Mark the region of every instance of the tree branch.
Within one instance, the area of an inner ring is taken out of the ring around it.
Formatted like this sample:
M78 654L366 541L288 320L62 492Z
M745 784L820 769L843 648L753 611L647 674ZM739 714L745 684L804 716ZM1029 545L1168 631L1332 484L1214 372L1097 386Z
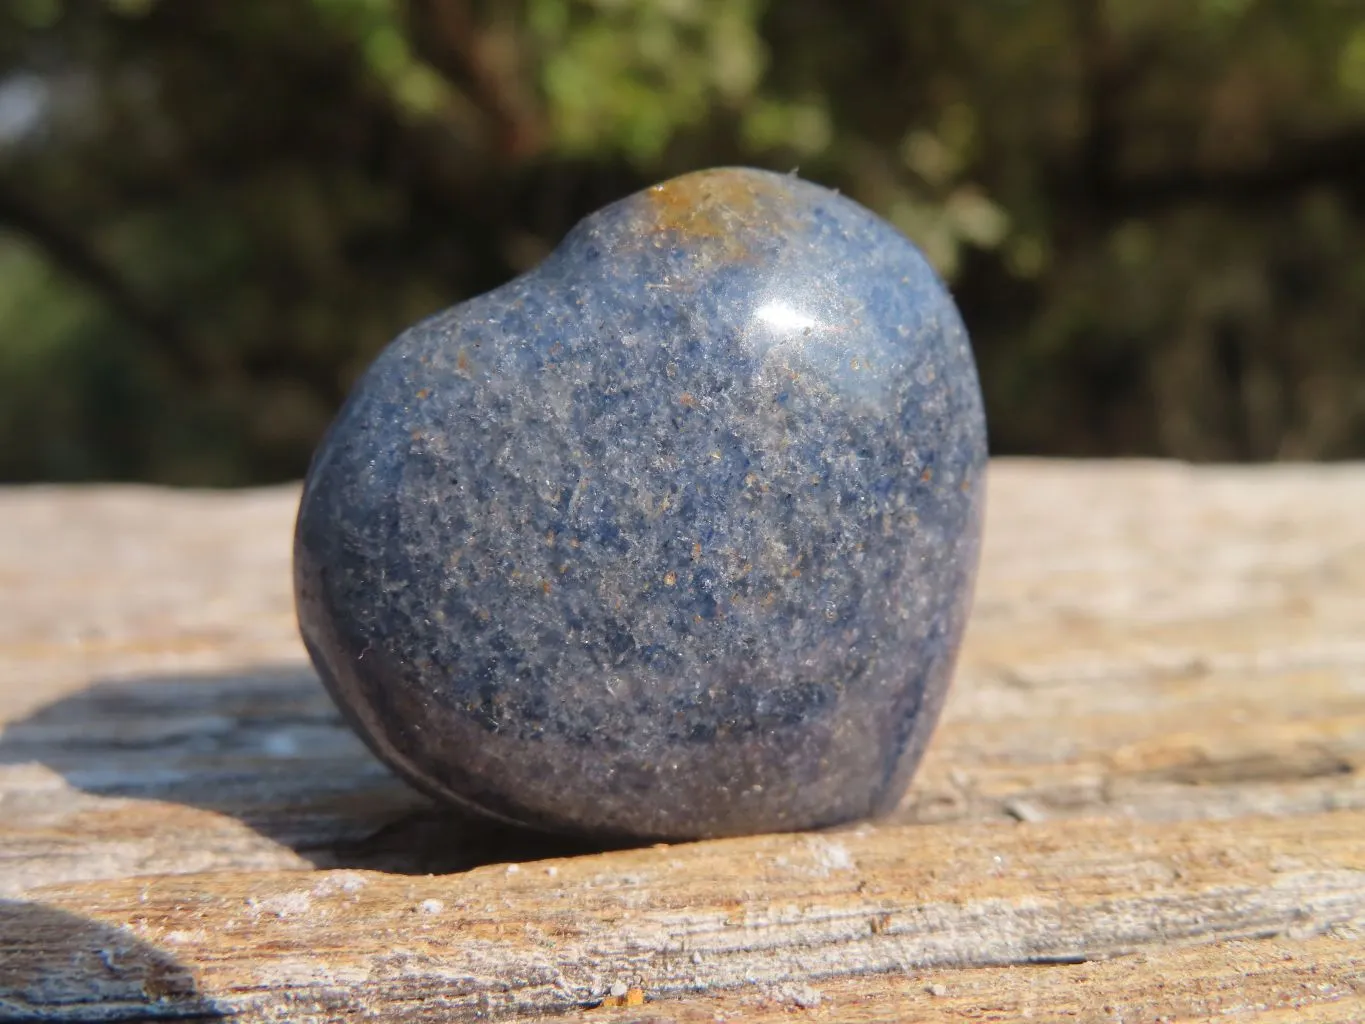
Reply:
M1115 211L1125 217L1188 202L1209 200L1230 205L1249 205L1283 197L1316 185L1331 184L1356 197L1365 197L1365 122L1341 133L1314 138L1286 140L1269 159L1257 165L1210 170L1193 163L1156 174L1117 180L1113 196Z
M1213 201L1225 204L1252 204L1317 184L1334 183L1358 195L1365 195L1365 123L1335 135L1308 139L1287 139L1263 164L1211 169L1192 162L1154 174L1126 175L1120 169L1125 140L1124 107L1131 89L1160 52L1156 37L1129 42L1122 49L1106 23L1102 0L1070 0L1071 19L1081 59L1081 95L1085 107L1086 127L1069 164L1055 167L1053 193L1069 207L1083 206L1092 216L1107 222L1193 201Z
M542 149L545 133L540 113L515 82L490 60L478 28L465 0L410 0L408 7L412 28L410 34L415 51L452 82L467 87L475 103L497 130L501 154L510 159L524 159Z
M138 293L135 287L101 256L89 241L0 181L0 227L7 228L22 236L47 256L53 265L97 295L113 312L141 332L176 371L192 379L203 378L206 369L196 357L192 338L175 317Z

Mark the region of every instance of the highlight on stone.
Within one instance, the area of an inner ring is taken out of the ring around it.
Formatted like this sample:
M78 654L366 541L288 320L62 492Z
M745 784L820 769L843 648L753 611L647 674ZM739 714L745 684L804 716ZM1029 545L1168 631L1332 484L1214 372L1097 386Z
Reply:
M389 346L361 378L318 449L305 485L296 534L295 581L301 632L319 673L347 718L380 758L427 794L510 823L610 840L695 838L826 826L890 811L904 793L944 703L971 598L983 515L986 438L981 394L967 335L950 295L917 249L891 226L855 202L792 175L721 168L678 177L614 203L581 221L537 269L412 327Z

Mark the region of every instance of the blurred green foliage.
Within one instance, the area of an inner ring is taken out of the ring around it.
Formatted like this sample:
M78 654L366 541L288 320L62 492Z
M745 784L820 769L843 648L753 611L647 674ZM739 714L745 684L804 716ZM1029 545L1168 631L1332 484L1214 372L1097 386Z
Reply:
M917 241L954 286L978 346L996 451L1248 460L1365 456L1365 0L506 0L0 0L0 479L120 478L228 485L296 476L354 376L402 326L534 265L582 214L635 188L688 169L734 162L799 170L879 210Z

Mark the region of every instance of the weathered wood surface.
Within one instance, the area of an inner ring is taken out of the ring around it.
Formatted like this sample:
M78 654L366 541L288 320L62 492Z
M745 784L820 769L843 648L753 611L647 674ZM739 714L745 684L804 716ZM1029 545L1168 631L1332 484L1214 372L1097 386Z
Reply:
M1173 830L1105 821L1035 826L882 827L797 838L761 838L531 863L423 878L353 871L167 876L46 888L35 894L46 907L132 928L127 945L111 955L99 991L105 1006L142 1005L149 991L167 995L166 1009L225 1004L254 1019L287 1021L304 1012L341 1016L379 1011L388 1019L433 1021L571 1010L617 992L666 999L757 984L772 992L855 975L897 975L951 967L1069 963L1105 959L1191 941L1283 935L1352 937L1365 928L1365 812L1248 821L1236 834L1210 822ZM53 954L71 941L68 923L27 922L19 914L10 931L22 934L12 969L25 978L49 971L48 991L71 993L70 960ZM193 978L147 960L153 949L197 968ZM1365 951L1352 943L1341 949L1364 984Z
M947 715L911 794L892 820L840 832L596 854L437 814L374 764L340 723L307 667L294 633L288 565L293 489L217 495L126 489L0 491L0 896L0 1018L112 1019L234 1013L244 1020L441 1019L585 1012L594 1020L809 1020L1156 1019L1357 1020L1365 1017L1365 466L1196 470L1167 464L1004 462L993 465L986 552L975 615Z

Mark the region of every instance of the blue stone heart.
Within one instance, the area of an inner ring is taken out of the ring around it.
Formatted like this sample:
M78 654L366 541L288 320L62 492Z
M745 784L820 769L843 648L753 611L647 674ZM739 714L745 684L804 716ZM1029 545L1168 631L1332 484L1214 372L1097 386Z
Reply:
M740 168L687 174L624 199L582 220L543 264L516 280L417 324L391 344L362 377L319 448L305 484L296 537L296 591L301 631L320 675L351 723L383 760L427 793L508 822L602 838L678 839L826 826L891 810L903 794L941 711L968 612L979 547L986 453L984 412L968 338L951 297L918 250L892 227L853 201L795 177Z

